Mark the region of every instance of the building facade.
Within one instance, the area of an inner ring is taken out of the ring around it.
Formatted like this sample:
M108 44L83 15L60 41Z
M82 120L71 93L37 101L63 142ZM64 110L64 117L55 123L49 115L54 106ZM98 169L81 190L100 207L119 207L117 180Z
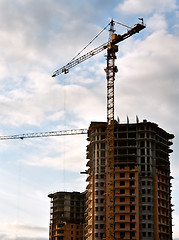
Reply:
M143 122L120 124L115 121L114 140L114 210L115 219L114 230L115 240L123 239L128 240L172 240L172 215L171 192L171 180L169 155L172 151L170 148L174 135L168 133L164 130L158 127L158 125L144 120ZM89 128L88 134L87 159L88 159L87 166L87 198L86 219L87 223L86 230L86 240L97 240L106 239L106 180L106 166L107 152L106 150L107 124L103 122L92 122Z
M49 240L83 240L85 235L84 230L84 216L85 208L84 210L85 204L85 193L75 192L55 192L57 193L50 194L47 196L51 199L50 208L50 217L49 236Z

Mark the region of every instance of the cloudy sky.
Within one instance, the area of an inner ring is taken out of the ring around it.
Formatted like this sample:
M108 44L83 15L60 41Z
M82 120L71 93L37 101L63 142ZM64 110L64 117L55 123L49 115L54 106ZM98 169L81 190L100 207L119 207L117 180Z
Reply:
M175 209L173 216L174 232L174 239L179 238L179 168L179 151L178 147L179 143L179 80L179 17L177 1L173 0L115 0L111 1L100 0L0 0L0 132L0 136L32 132L42 132L68 129L87 128L91 121L106 121L106 107L105 52L99 54L71 70L69 74L51 78L52 73L59 68L67 63L101 31L113 17L117 21L130 26L138 22L138 17L143 17L147 28L138 34L121 43L119 47L118 59L116 63L119 71L116 76L115 87L115 116L125 123L128 115L130 122L136 122L136 114L141 121L145 119L156 123L170 133L175 133L175 138L173 147L174 151L171 155L171 173L174 177L172 199ZM52 192L64 190L69 191L85 191L85 177L78 172L85 170L86 158L86 135L73 136L1 141L0 154L0 240L48 240L48 229L50 214L50 199L46 196ZM90 50L109 40L107 30L92 44ZM126 29L116 24L116 33L124 33Z

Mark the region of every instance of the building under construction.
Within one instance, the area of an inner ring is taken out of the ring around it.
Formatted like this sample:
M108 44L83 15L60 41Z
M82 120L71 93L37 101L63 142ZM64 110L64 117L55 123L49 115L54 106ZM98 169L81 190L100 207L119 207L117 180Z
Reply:
M84 210L85 204L85 195L84 193L76 192L55 192L57 193L49 194L48 197L51 198L50 214L49 239L50 240L83 240L84 238L84 216L85 208Z
M145 120L142 122L121 124L114 122L114 181L113 185L114 195L114 224L113 235L110 239L121 240L172 240L172 215L171 192L171 180L169 155L172 151L170 148L174 135L168 133L156 124ZM109 240L106 236L106 227L108 219L107 204L106 198L109 193L106 187L108 183L107 177L107 123L103 122L92 122L88 130L87 163L87 182L86 192L82 193L76 192L59 192L49 195L51 202L50 240L57 240L61 239L68 240L98 240L105 239Z
M114 227L111 239L119 240L122 239L129 240L133 239L138 240L172 240L172 224L171 183L169 154L173 151L170 148L174 135L168 133L164 130L158 127L158 124L145 121L132 124L124 124L114 123L114 183L113 187L114 191ZM107 211L106 198L110 193L106 191L108 182L106 178L107 152L106 148L107 136L107 123L101 122L92 122L89 128L88 137L89 144L87 147L87 171L88 175L87 180L87 213L86 240L97 240L106 239L106 225L109 217Z

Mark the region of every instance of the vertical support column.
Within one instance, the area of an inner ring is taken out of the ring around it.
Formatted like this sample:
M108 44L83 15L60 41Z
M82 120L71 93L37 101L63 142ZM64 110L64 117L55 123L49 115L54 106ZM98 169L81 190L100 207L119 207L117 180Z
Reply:
M107 57L107 66L106 71L107 85L107 156L106 177L106 239L109 240L114 240L115 238L114 229L115 231L115 227L114 200L114 87L115 73L117 72L117 68L115 65L115 61L116 57L115 53L118 51L118 47L115 45L108 44Z

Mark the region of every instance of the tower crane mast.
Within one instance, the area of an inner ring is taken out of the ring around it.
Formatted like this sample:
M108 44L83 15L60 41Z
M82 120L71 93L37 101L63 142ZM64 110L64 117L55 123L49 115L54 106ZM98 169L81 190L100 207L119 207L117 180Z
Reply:
M116 52L118 52L118 48L117 44L122 41L139 32L146 27L143 23L143 20L144 19L140 19L142 22L141 24L139 23L136 24L125 33L121 35L114 34L114 22L115 21L111 20L110 25L110 31L109 42L105 43L84 55L78 58L71 61L66 65L62 67L53 73L52 77L55 77L60 74L63 73L67 74L71 68L72 68L90 58L106 49L107 49L107 65L105 71L106 71L107 87L107 152L106 175L106 233L103 239L111 240L115 240L115 225L114 202L115 201L114 194L114 86L115 74L117 71L117 66L115 66ZM94 240L94 235L93 238Z

